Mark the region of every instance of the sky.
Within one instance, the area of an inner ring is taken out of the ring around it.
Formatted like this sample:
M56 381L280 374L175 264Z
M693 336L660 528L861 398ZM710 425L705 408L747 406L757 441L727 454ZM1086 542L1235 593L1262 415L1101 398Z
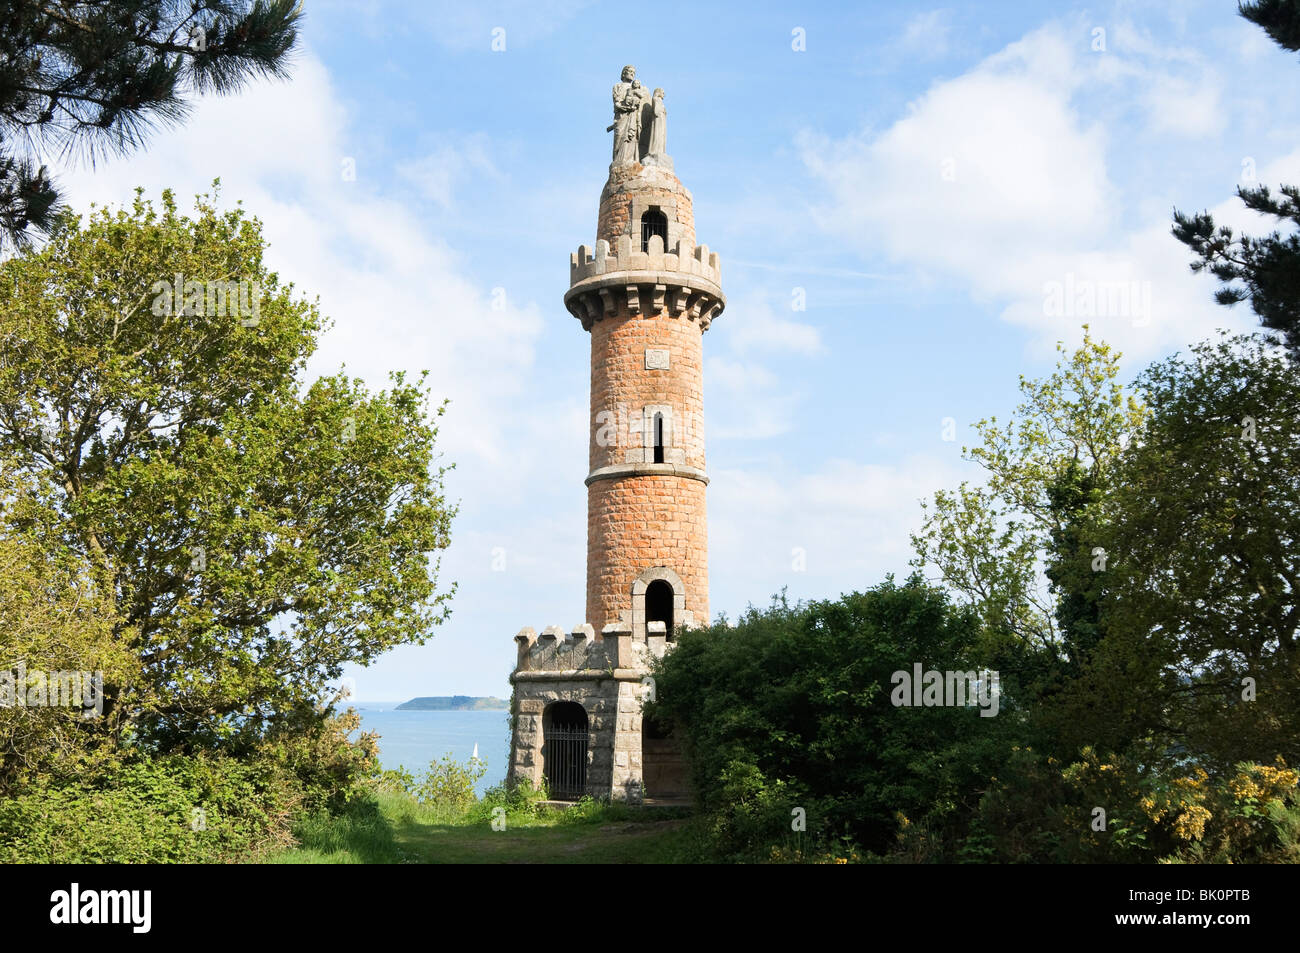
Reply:
M584 622L589 337L563 306L570 252L595 240L597 205L610 160L611 87L629 62L647 88L665 88L668 151L694 200L697 240L720 254L727 308L704 336L711 611L732 617L784 590L790 599L830 598L908 574L921 500L980 473L961 457L975 421L1014 409L1019 377L1050 374L1057 342L1078 343L1083 323L1122 352L1125 378L1214 331L1254 327L1252 314L1213 303L1214 279L1190 274L1188 250L1170 235L1172 209L1203 210L1257 233L1272 229L1233 198L1238 184L1300 182L1300 63L1223 0L1064 6L1029 2L925 4L661 3L631 6L563 0L459 3L308 0L290 80L253 83L235 96L197 100L184 126L158 131L141 152L90 167L50 160L74 208L128 202L137 184L153 197L168 186L184 201L221 178L222 203L240 202L263 221L271 268L314 299L332 322L307 370L309 378L345 369L381 389L390 370L430 371L434 396L451 401L437 437L449 498L460 505L438 584L457 584L450 618L421 646L405 646L347 674L359 701L455 694L508 696L518 629ZM1106 313L1083 317L1053 303L1056 290L1115 291Z

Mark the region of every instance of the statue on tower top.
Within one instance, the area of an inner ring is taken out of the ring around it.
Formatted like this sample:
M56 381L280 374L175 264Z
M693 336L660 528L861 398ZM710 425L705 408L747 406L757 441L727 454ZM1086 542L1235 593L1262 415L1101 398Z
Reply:
M637 164L661 165L671 170L672 164L666 153L666 114L663 89L655 89L652 98L636 76L635 66L629 65L623 68L620 82L613 86L614 122L605 130L614 132L612 168Z
M619 166L637 163L640 158L639 142L641 137L642 117L645 95L644 86L636 79L634 66L628 65L623 68L620 82L613 86L614 122L610 128L614 131L613 166Z

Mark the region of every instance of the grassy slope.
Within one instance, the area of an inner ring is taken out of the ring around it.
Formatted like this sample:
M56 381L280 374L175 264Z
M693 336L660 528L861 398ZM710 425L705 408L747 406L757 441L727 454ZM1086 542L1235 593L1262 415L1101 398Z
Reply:
M505 831L494 831L489 822L472 812L440 811L421 805L401 794L380 794L378 804L362 805L343 817L310 819L298 828L299 848L269 857L271 863L637 863L680 862L690 858L692 838L688 821L672 814L615 806L547 813L539 817L508 817Z

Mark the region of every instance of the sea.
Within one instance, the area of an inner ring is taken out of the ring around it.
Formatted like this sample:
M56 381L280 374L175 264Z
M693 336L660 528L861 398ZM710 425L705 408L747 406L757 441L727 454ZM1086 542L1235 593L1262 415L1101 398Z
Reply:
M455 760L465 762L471 758L477 745L479 757L486 765L487 771L475 788L480 797L487 787L504 782L510 742L509 711L395 711L398 702L357 702L353 703L362 719L361 730L378 732L381 765L386 769L404 768L419 778L428 768L430 763L450 753Z

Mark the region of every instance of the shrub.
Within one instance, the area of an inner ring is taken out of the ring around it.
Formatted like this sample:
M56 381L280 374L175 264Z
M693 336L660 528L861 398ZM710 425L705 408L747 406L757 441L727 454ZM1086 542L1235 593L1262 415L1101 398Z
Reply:
M543 809L542 803L550 798L544 784L534 787L530 780L521 780L512 784L502 783L488 788L481 799L471 806L467 815L473 823L486 823L500 816L498 809L504 810L507 820L525 821L536 818Z
M291 773L302 789L305 811L309 813L325 810L337 813L351 800L361 795L380 773L377 732L361 732L354 741L350 736L360 729L361 717L352 707L339 714L313 707L294 717L287 717L278 722L267 738L253 749L251 757L275 762Z
M481 760L473 760L463 763L457 762L449 752L439 761L433 761L420 784L414 789L414 795L423 803L439 807L464 807L477 801L475 787L487 771L487 763Z
M1161 861L1170 863L1300 863L1300 790L1297 785L1299 775L1279 758L1275 766L1246 763L1238 764L1233 775L1209 787L1201 801L1205 815L1199 829L1185 832L1194 835L1180 838L1183 842Z
M982 717L975 707L894 707L890 697L893 673L921 663L925 669L968 671L983 668L978 623L970 613L954 610L945 595L915 577L900 587L891 580L867 592L792 607L782 598L765 611L751 609L734 628L724 623L682 635L675 650L656 665L657 701L646 710L669 724L685 749L702 809L709 815L716 847L722 854L755 853L791 834L792 809L804 808L809 838L883 853L896 847L897 811L926 825L952 853L992 774L1023 727L1014 705L1015 683L1004 671L999 717Z
M974 861L1080 863L1292 863L1300 861L1300 797L1297 793L1297 773L1280 762L1274 767L1242 762L1230 774L1217 777L1190 763L1176 769L1145 769L1131 759L1086 748L1068 766L1025 749L1017 749L982 800L961 858ZM1100 826L1099 808L1105 811L1103 830Z
M292 776L271 762L249 763L218 756L172 756L131 762L84 785L36 783L0 803L0 863L207 863L232 861L291 843L290 828L294 812L301 806L301 796Z

